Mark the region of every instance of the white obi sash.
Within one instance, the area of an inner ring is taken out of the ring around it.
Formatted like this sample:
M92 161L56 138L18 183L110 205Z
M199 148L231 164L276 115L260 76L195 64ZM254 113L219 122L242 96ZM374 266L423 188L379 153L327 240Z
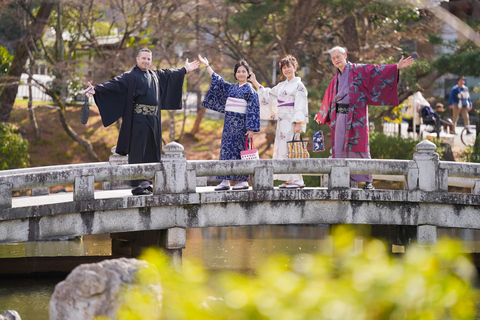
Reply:
M247 101L243 99L228 97L226 102L225 111L233 112L237 113L246 114Z
M278 106L278 108L284 108L288 110L289 108L293 109L294 107L295 97L291 96L287 96L283 97L279 97L277 100Z

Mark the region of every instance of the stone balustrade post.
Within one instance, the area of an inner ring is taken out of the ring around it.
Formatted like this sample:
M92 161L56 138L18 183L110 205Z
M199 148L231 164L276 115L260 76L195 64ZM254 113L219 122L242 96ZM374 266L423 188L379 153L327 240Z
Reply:
M31 189L31 196L35 196L48 195L50 194L50 188L48 187L38 187L40 188L35 188Z
M322 177L321 183L321 187L323 187L328 188L329 184L329 174L323 174Z
M350 168L348 167L333 167L328 181L329 189L336 188L350 188Z
M186 246L186 228L173 227L175 228L170 228L166 230L162 230L161 242L164 249L170 257L171 264L175 267L180 267L182 263L182 251Z
M437 230L436 226L428 225L419 225L417 228L417 241L419 245L427 247L435 245L437 241Z
M170 142L163 149L165 153L162 157L161 162L163 166L163 170L156 172L153 186L154 194L171 193L191 193L196 192L196 172L193 170L187 170L187 164L186 157L183 153L185 147L175 142Z
M267 166L263 167L256 167L254 170L253 186L253 190L273 190L274 187L273 180L274 171L272 166Z
M75 177L74 186L73 197L74 201L86 200L90 200L94 199L94 186L95 180L94 176L81 176L79 177Z
M109 158L109 164L113 166L125 165L128 164L128 156L123 156L117 153L116 152L116 146L114 146L111 150L112 154ZM103 182L103 189L106 190L127 189L130 189L130 182L128 181L107 181Z
M4 209L11 208L12 206L12 192L13 187L12 183L8 182L4 182L0 183L0 209Z
M428 140L425 140L416 145L417 151L413 156L413 159L417 165L418 173L418 186L417 190L424 191L445 191L445 182L444 182L446 174L445 170L439 170L439 155L435 153L436 145Z
M472 189L472 193L475 194L480 194L480 180L475 180L474 183L474 185Z
M439 155L435 153L436 145L428 140L425 140L416 145L417 151L413 156L413 159L417 166L416 170L412 167L408 174L409 182L409 190L415 190L429 192L448 191L448 172L439 168ZM420 245L426 246L430 246L435 244L437 240L437 230L436 226L428 225L419 225L417 228L417 240ZM413 187L414 180L417 180L416 188Z

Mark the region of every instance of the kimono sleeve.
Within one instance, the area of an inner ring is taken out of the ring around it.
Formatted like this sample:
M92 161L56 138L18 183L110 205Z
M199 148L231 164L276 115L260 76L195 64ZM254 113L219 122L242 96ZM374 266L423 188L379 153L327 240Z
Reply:
M202 104L203 106L207 108L221 113L225 113L225 107L226 101L228 97L228 92L232 85L231 83L225 81L222 77L215 73L212 74L211 84L210 88Z
M257 93L251 86L249 97L247 101L246 116L246 130L251 130L255 132L259 132L260 130L260 113L259 98Z
M128 85L126 77L126 73L125 73L94 87L95 93L93 97L101 115L102 123L105 127L110 125L121 117L122 117L125 111L128 92Z
M297 90L295 94L293 121L295 123L299 123L304 124L308 123L308 97L307 99L308 94L307 90L303 83L300 82L298 85Z
M331 126L331 122L332 120L330 116L330 108L334 101L334 96L335 94L334 89L336 81L337 76L335 76L330 83L325 92L325 94L319 111L317 115L317 119L323 124L327 124Z
M398 80L398 71L396 63L389 65L364 65L364 66L352 71L354 75L353 85L356 86L356 82L357 76L361 75L362 85L358 86L358 95L364 94L366 98L366 105L380 105L397 106L399 103L397 86Z
M186 72L185 66L181 68L175 68L155 70L155 74L157 75L159 82L159 94L160 106L162 110L178 110L182 109L182 101L183 85Z
M266 120L278 120L278 105L277 100L279 93L279 88L280 84L278 84L272 88L266 88L262 86L258 89L258 96L260 104L260 118Z

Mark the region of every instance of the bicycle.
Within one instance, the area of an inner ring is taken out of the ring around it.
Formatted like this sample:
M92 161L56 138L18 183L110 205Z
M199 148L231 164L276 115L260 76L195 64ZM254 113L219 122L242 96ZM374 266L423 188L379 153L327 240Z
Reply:
M473 146L475 142L475 140L477 136L476 125L468 125L462 130L460 136L462 143L466 146Z

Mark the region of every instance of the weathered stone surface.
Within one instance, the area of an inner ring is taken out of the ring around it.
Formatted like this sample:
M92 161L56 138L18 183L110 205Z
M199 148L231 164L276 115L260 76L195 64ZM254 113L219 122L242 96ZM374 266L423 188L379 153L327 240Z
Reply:
M234 160L230 161L186 161L182 146L175 143L169 144L161 163L147 164L117 165L103 164L76 165L46 168L9 170L9 174L0 174L0 194L5 194L5 198L0 197L0 243L42 240L66 236L179 228L265 224L307 223L316 224L366 223L382 225L420 225L480 229L478 210L480 206L480 164L441 162L434 151L436 146L427 140L417 145L418 152L414 156L414 161L402 160L358 159L262 159L255 161ZM350 174L398 175L407 180L408 190L360 190L350 187ZM239 174L254 174L254 190L214 192L212 187L198 188L196 179L213 176ZM296 173L318 175L329 175L327 188L308 188L293 190L273 189L273 174ZM132 196L130 190L95 191L91 178L81 181L80 177L94 177L94 182L117 181L155 178L153 196ZM32 197L11 197L12 190L72 184L77 180L74 198L71 193ZM474 194L448 193L450 179L470 179Z
M123 258L121 259L107 260L100 263L92 264L83 264L73 270L65 281L60 282L56 287L50 302L50 320L87 320L102 315L110 317L112 319L117 319L116 314L123 301L123 297L121 293L126 289L133 287L137 271L142 268L147 268L151 266L149 263L140 260ZM158 314L160 314L162 299L162 288L158 285L151 284L141 288L158 299L154 302L158 305Z
M21 318L17 311L13 310L8 310L4 312L0 315L0 320L21 320Z

